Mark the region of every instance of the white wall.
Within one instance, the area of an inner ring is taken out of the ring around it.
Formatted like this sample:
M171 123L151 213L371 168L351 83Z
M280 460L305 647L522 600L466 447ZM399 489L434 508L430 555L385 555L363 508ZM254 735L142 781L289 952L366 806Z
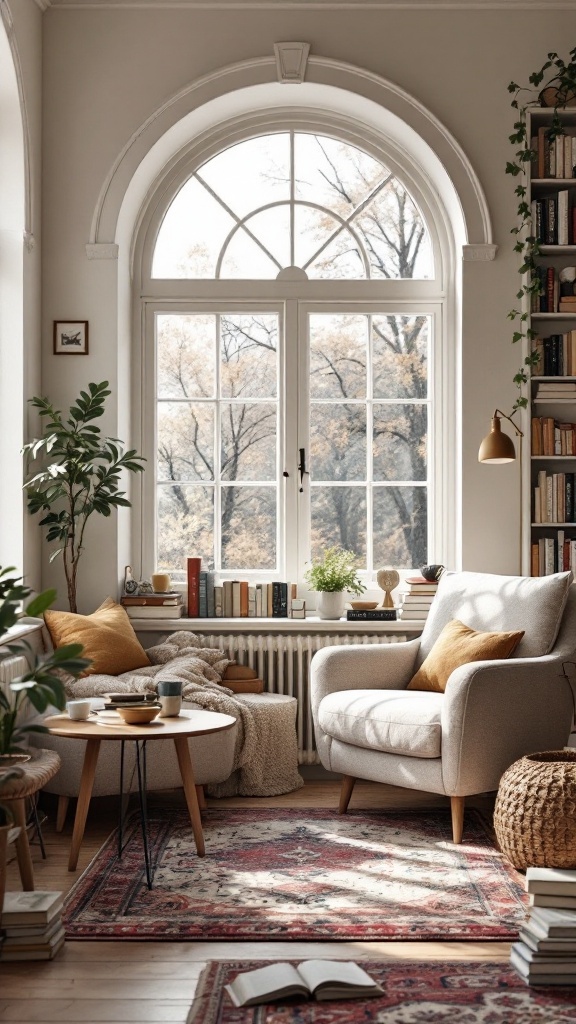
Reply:
M509 411L516 396L512 378L521 356L510 344L511 330L506 317L519 284L510 233L516 217L512 180L504 175L513 118L506 87L511 78L523 82L553 48L563 52L576 33L576 11L424 10L326 10L306 11L49 9L44 16L43 326L43 391L57 402L68 402L88 380L109 379L116 394L105 429L116 431L127 396L117 393L118 378L116 267L112 261L87 261L85 249L100 189L119 152L139 126L168 99L203 74L244 59L272 54L274 41L296 39L311 42L312 53L362 66L398 84L425 105L460 143L477 172L488 201L499 252L495 262L464 265L466 301L463 318L463 568L508 573L519 572L518 547L519 515L517 467L483 467L476 462L478 443L487 431L494 407ZM125 557L111 522L91 524L80 589L80 610L89 610L108 593L116 593L119 567ZM52 320L66 318L90 320L90 355L65 359L51 355ZM64 594L58 568L45 562L44 584L55 579Z
M16 565L33 588L40 587L40 541L37 530L24 511L22 461L20 450L26 438L28 413L26 401L41 387L40 352L40 216L42 16L34 0L10 0L3 5L0 23L0 484L0 566Z

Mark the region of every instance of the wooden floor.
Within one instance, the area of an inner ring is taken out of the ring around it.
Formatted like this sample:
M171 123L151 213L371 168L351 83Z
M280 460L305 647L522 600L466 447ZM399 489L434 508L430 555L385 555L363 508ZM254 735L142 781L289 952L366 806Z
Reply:
M374 958L508 960L509 943L411 943L396 942L342 943L158 942L68 942L52 962L0 963L0 1021L6 1024L13 1022L47 1022L126 1024L130 1022L185 1022L200 972L208 959L273 959L322 957L360 960ZM67 891L116 825L117 805L113 799L93 800L77 872L66 871L71 832L71 819L61 835L54 834L55 804L47 803L48 820L43 827L48 857L42 862L37 845L33 847L36 888ZM303 807L337 807L338 783L308 781L302 790L284 797L265 799L238 798L214 801L214 806ZM443 798L358 781L354 791L351 808L445 806ZM20 889L15 862L8 867L8 889ZM477 798L469 803L490 810L490 798ZM180 794L168 794L162 798L180 802Z

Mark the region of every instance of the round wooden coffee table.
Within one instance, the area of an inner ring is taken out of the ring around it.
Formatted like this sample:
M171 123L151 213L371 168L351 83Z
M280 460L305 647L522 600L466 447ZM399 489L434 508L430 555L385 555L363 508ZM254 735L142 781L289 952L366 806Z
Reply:
M82 771L68 865L68 870L75 871L82 842L100 748L103 741L132 741L136 743L141 819L148 888L153 887L148 848L146 814L146 743L152 740L173 739L198 856L204 856L205 850L201 819L188 741L196 736L228 730L235 726L237 720L230 715L202 710L185 710L178 717L154 719L150 724L138 726L125 724L119 715L112 712L100 717L95 716L86 721L74 721L66 714L50 716L43 723L53 735L87 740ZM119 848L121 853L122 840L120 827Z

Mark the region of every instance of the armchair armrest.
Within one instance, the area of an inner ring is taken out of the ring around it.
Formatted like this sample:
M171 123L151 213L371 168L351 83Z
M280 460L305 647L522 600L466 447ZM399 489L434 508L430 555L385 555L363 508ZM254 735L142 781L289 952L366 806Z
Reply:
M567 742L574 716L574 699L571 686L563 671L563 659L550 655L539 658L476 662L462 666L453 672L447 684L442 712L442 770L446 794L462 796L495 790L504 771L516 760L529 753L541 750L562 748Z
M330 693L341 690L358 689L404 689L412 677L420 640L416 639L409 641L374 645L356 644L326 647L315 653L311 663L311 701L314 717L322 699Z

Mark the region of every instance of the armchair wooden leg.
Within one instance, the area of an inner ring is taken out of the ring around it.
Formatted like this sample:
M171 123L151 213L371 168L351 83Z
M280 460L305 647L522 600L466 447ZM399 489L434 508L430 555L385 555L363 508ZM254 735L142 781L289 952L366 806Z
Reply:
M462 840L465 799L465 797L455 796L450 797L453 839L454 844L461 844Z
M56 832L61 833L64 827L69 804L70 798L66 796L60 795L58 798L57 814L56 821Z
M342 780L339 803L338 814L345 814L348 806L356 780L356 778L349 776L343 776Z

